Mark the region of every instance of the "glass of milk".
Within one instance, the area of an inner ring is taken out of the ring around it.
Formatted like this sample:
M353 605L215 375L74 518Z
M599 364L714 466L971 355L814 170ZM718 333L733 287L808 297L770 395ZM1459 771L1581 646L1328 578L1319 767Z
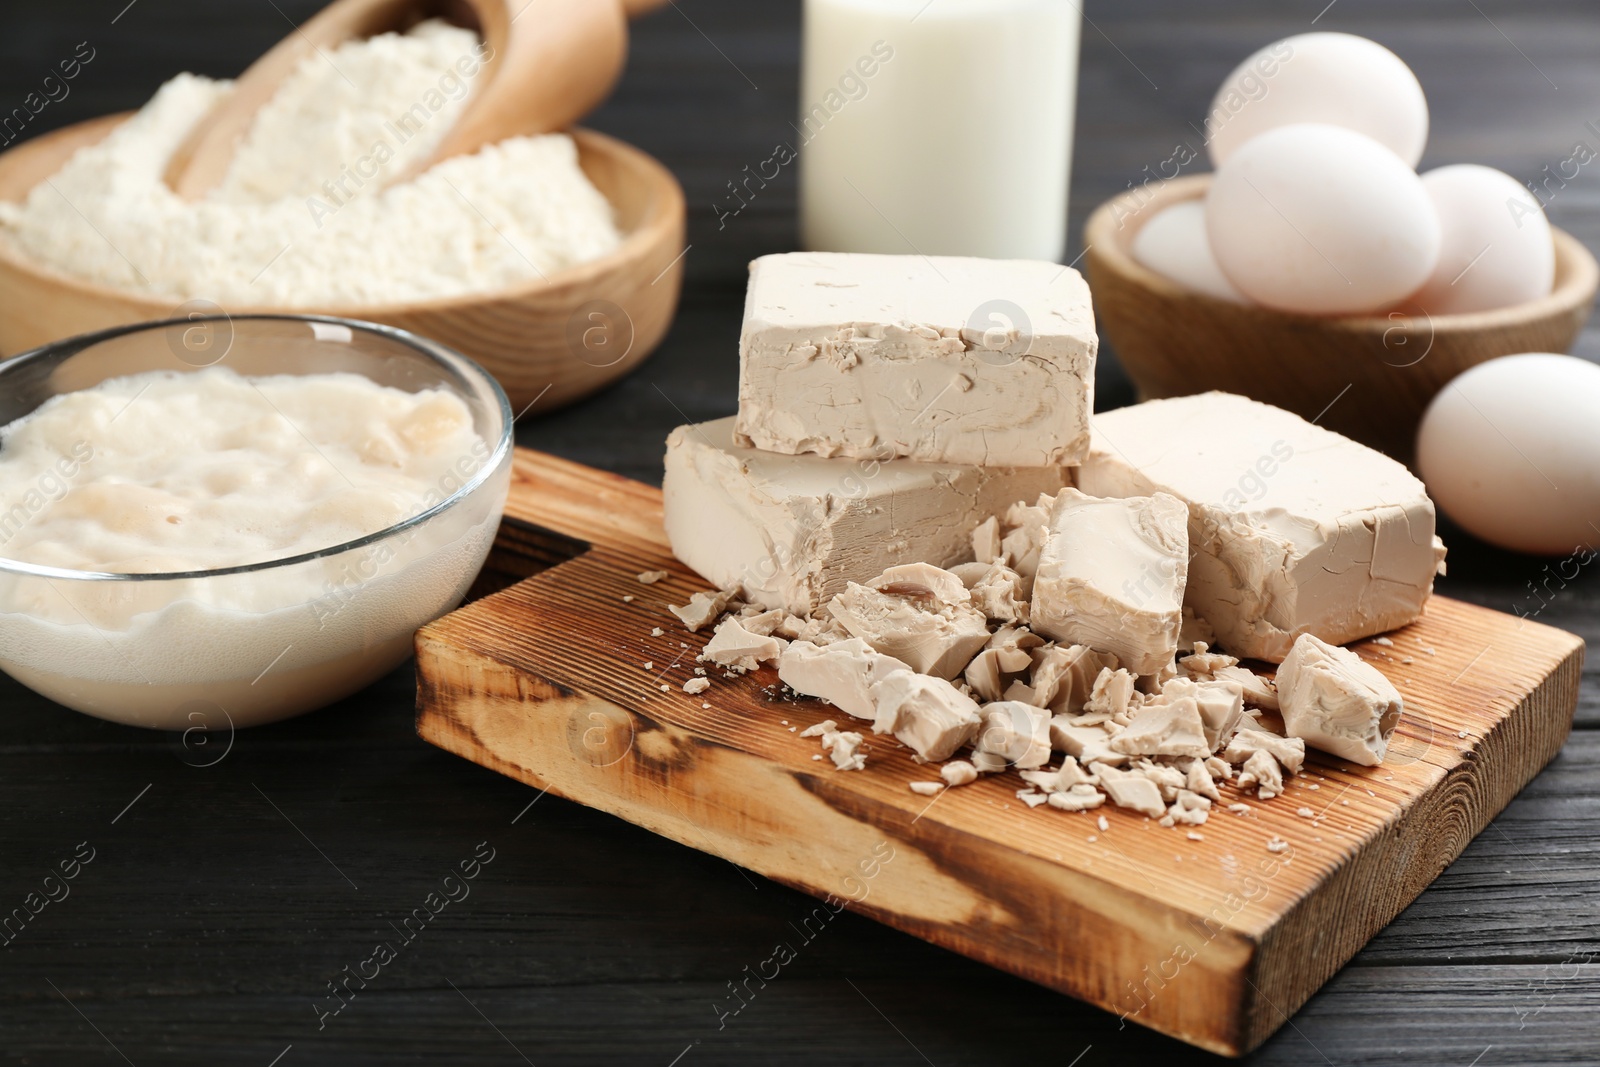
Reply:
M1061 260L1064 250L1081 13L1077 0L805 0L801 108L796 128L800 171L801 244L811 250Z

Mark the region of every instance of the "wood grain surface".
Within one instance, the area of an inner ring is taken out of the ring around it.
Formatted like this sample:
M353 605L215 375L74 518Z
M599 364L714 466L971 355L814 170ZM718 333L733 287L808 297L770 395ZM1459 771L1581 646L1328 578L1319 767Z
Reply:
M240 734L225 756L61 710L0 677L0 891L10 909L84 839L100 850L62 903L49 905L0 955L0 1061L134 1064L383 1067L402 1064L505 1065L879 1065L1201 1064L1215 1057L846 910L752 1004L720 1028L712 1006L815 906L813 898L589 808L533 790L417 740L411 668L318 715ZM1565 748L1434 882L1246 1062L1251 1064L1572 1065L1600 1059L1600 663L1586 662L1575 730ZM1088 0L1071 207L1073 258L1087 212L1169 156L1229 69L1252 48L1309 28L1369 34L1405 56L1426 85L1434 117L1426 166L1483 161L1529 181L1563 162L1600 112L1600 14L1585 0L1156 0ZM690 211L684 302L669 335L647 364L601 396L552 414L537 404L518 427L521 443L637 479L658 481L664 436L676 424L733 412L745 267L753 256L794 247L794 174L786 172L738 215L718 221L728 182L769 156L797 113L799 4L793 0L680 0L633 25L629 67L617 93L590 123L661 158L685 185ZM320 6L316 0L61 0L0 9L0 113L10 114L81 41L96 51L66 95L30 117L20 137L139 105L176 70L231 76ZM1443 594L1600 639L1598 568L1496 552L1447 527L1451 570ZM484 839L499 851L462 905L453 905L321 1031L312 1004ZM1553 197L1550 218L1593 248L1600 247L1600 170L1589 165ZM1132 399L1113 352L1103 347L1097 384L1102 409ZM530 573L537 559L502 552L484 589ZM1589 323L1575 350L1600 357L1600 333ZM571 554L555 543L536 546L551 561Z
M1431 601L1422 619L1390 635L1391 647L1365 641L1353 647L1399 688L1407 706L1383 766L1363 769L1315 752L1281 797L1263 803L1225 784L1224 803L1248 802L1248 817L1216 809L1195 839L1122 808L1070 815L1026 808L1014 794L1026 785L1009 773L926 799L906 785L937 778L890 738L872 738L864 772L839 772L795 731L843 714L822 702L776 700L777 672L767 668L734 680L713 668L705 695L683 693L709 632L687 633L668 609L707 584L673 558L660 525L660 491L538 453L522 452L511 491L512 528L524 521L591 545L578 556L427 626L418 634L418 732L433 744L559 796L589 805L817 896L827 919L844 907L1210 1050L1236 1056L1258 1045L1429 883L1559 750L1571 727L1583 657L1582 640L1547 626L1444 598ZM645 585L636 576L660 568L671 577Z

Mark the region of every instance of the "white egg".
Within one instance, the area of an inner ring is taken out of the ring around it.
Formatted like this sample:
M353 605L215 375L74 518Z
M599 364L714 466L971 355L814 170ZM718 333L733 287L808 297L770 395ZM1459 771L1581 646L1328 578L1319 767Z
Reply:
M1437 395L1424 415L1417 437L1417 465L1432 497L1445 514L1477 537L1506 548L1535 554L1562 555L1600 545L1600 366L1570 355L1524 354L1490 360L1459 375Z
M1539 204L1526 187L1506 173L1484 166L1466 164L1442 167L1423 174L1421 180L1434 203L1440 222L1442 241L1439 261L1427 283L1410 301L1430 315L1481 311L1524 303L1548 295L1554 285L1555 257L1550 227Z
M1429 128L1427 102L1416 76L1397 55L1373 41L1344 33L1315 32L1285 38L1253 54L1227 77L1216 96L1206 122L1209 151L1214 165L1220 166L1247 141L1273 128L1299 123L1326 123L1356 130L1382 143L1414 169L1422 156Z
M1205 228L1205 205L1203 200L1192 200L1173 205L1154 215L1139 228L1132 242L1131 254L1141 265L1186 287L1220 299L1241 303L1248 302L1221 272L1212 253Z
M1389 307L1415 292L1431 274L1441 251L1438 214L1415 172L1389 149L1360 133L1327 124L1300 124L1269 130L1239 148L1216 173L1207 200L1207 230L1215 260L1240 293L1266 306L1292 312L1335 315L1367 313Z

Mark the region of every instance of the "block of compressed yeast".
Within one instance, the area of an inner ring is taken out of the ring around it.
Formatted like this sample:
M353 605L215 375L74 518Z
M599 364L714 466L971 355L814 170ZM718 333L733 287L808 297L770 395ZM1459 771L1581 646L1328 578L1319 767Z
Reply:
M1155 675L1172 663L1178 648L1188 556L1187 509L1181 501L1162 492L1148 497L1097 498L1067 487L1056 496L1040 553L1032 593L1031 628L1062 643L1082 645L1115 656L1121 665L1136 675Z
M1276 674L1278 691L1286 733L1316 747L1362 765L1375 766L1384 759L1389 738L1404 710L1400 693L1380 672L1347 649L1329 644L1307 633L1298 638Z
M1087 453L1097 339L1087 284L1076 271L1049 262L843 253L790 253L761 257L752 264L742 333L738 431L740 441L769 451L855 457L907 457L923 461L994 466L1075 465Z
M815 613L852 580L864 581L897 564L922 562L944 565L971 559L970 531L977 523L1017 502L1060 490L1068 475L1061 467L1003 469L895 460L884 462L765 452L734 443L732 417L677 429L668 437L664 482L666 531L677 558L723 589L742 588L748 602L805 616Z
M1133 496L1165 491L1185 501L1189 514L1190 559L1186 603L1213 628L1220 646L1237 656L1281 662L1300 633L1311 633L1329 642L1343 643L1403 626L1420 615L1445 554L1435 531L1435 509L1422 483L1397 461L1280 409L1229 394L1213 393L1154 401L1097 415L1092 451L1077 474L1080 489L1099 496Z

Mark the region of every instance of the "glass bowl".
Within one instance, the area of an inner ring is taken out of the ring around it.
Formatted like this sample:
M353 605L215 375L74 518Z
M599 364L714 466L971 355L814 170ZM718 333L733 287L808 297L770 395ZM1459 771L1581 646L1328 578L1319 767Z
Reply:
M309 315L226 316L200 311L183 318L111 329L46 345L0 363L0 425L9 424L59 394L90 388L107 379L154 371L188 373L219 364L245 376L353 373L408 392L445 388L467 404L482 444L463 457L414 505L411 517L353 541L273 561L195 572L131 574L71 570L0 559L0 670L54 701L101 719L166 730L229 729L280 720L336 702L392 670L412 654L415 630L457 606L487 558L502 514L510 476L513 422L505 392L480 366L448 348L395 328L346 319ZM16 501L0 501L0 557L16 526L71 490L71 473Z

